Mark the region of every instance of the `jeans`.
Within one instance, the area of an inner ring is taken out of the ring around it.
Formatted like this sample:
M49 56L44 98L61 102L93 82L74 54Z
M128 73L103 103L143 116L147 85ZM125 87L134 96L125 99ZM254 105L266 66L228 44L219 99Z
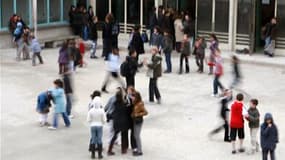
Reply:
M152 103L154 100L154 94L156 98L158 100L162 99L161 98L161 96L157 86L157 78L150 78L149 85L149 99Z
M270 152L270 158L271 160L275 160L275 150L262 149L262 160L267 160L268 159L268 155Z
M186 73L189 73L190 70L189 65L188 56L181 54L180 57L180 73L182 73L183 69L183 61L185 58L185 63Z
M198 71L203 72L204 62L203 63L204 59L203 57L196 57L196 63L199 69L198 70Z
M127 87L131 86L135 87L135 77L133 76L126 76L126 81Z
M42 64L43 62L42 58L40 54L40 52L35 52L34 54L33 52L32 60L32 64L35 65L36 63L36 57L38 57L40 63Z
M103 128L102 126L92 126L90 130L91 130L91 141L90 139L91 144L95 144L100 145L102 144Z
M214 90L213 94L218 94L218 87L220 87L220 89L224 89L224 88L220 82L219 80L220 76L219 75L215 75L215 77L213 83Z
M136 142L137 148L137 152L141 153L142 152L142 148L141 137L140 136L143 123L138 123L140 124L134 124L134 135Z
M66 94L66 112L68 116L71 115L72 103L72 94L68 93L70 94Z
M91 58L95 57L97 46L97 40L92 40L91 52L90 50L91 54L90 55Z
M171 52L167 53L165 53L165 57L167 69L168 72L172 72L172 68L171 57Z
M265 40L265 49L271 42L271 38L270 37L266 37Z
M67 112L62 112L64 113L54 113L53 120L53 127L57 128L58 126L58 115L61 114L62 116L66 127L69 127L70 125L70 121L66 113Z

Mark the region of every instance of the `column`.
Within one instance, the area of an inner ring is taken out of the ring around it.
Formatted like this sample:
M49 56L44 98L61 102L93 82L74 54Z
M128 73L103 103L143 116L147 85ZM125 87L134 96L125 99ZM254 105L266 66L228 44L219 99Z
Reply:
M215 4L216 6L215 0L212 1L212 7L213 5L212 10L212 23L211 32L214 32L215 30Z
M127 31L127 0L124 0L124 32L126 35Z
M33 2L32 6L33 10L32 12L33 14L32 13L33 17L33 22L34 32L34 36L37 37L37 0L32 0Z
M93 11L96 16L96 0L90 0L89 3L93 8Z
M238 0L234 1L230 1L229 14L229 46L231 47L229 47L231 51L234 51L235 49L236 42L237 22L237 14Z
M143 0L140 0L140 24L142 28L143 25Z
M111 13L112 12L111 7L111 0L109 0L109 11L107 12Z

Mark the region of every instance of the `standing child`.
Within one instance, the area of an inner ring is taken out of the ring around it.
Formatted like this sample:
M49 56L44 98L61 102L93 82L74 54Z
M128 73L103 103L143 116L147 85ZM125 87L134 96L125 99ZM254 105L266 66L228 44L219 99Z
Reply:
M230 137L232 142L232 146L233 150L232 149L232 154L236 154L237 153L236 148L236 140L237 132L240 142L240 147L239 152L244 152L245 150L243 147L243 141L245 136L244 133L244 121L243 116L247 114L244 106L243 101L244 97L243 94L239 93L236 97L236 101L232 104L231 108L231 112L230 129Z
M40 64L43 64L43 61L40 53L41 51L41 47L38 41L35 37L34 35L31 35L32 40L31 49L33 53L32 60L32 65L35 66L36 64L36 59L34 58L38 57Z
M240 81L241 77L239 63L240 63L238 57L234 55L232 57L232 63L233 71L234 79L230 87L232 89L237 86Z
M164 72L165 73L171 73L172 71L171 55L171 53L173 49L173 40L172 36L171 36L169 31L166 30L164 33L164 36L162 42L162 48L165 55L166 64L167 68Z
M181 54L180 59L180 67L179 74L182 74L183 70L183 62L185 58L185 61L186 73L189 73L190 69L189 66L189 62L188 58L190 55L190 44L189 39L187 35L188 34L184 34L184 40L182 42Z
M37 107L36 109L38 113L39 111L40 116L39 120L40 122L40 126L47 126L50 124L47 122L49 110L50 106L51 108L51 104L50 102L52 99L51 93L47 91L45 92L43 92L38 95L37 102Z
M81 56L79 67L83 67L84 63L84 57L85 51L85 47L84 43L82 39L79 39L78 41L78 45Z
M254 154L255 151L258 152L259 146L257 140L257 134L259 126L260 120L260 115L258 109L256 108L258 104L258 100L256 99L251 99L250 102L250 108L248 110L248 116L247 114L246 118L249 122L249 124L251 140L252 149L250 153L253 154Z
M270 152L270 158L271 160L275 160L275 154L276 144L277 144L279 140L278 139L278 131L277 127L274 122L272 114L268 113L265 114L264 122L261 126L261 142L262 154L263 160L267 160L268 159L268 155Z
M196 59L196 63L198 67L198 68L197 72L202 73L203 73L204 63L205 53L205 49L207 46L204 38L200 37L199 37L195 43L194 50L195 57Z
M66 110L65 94L64 93L63 84L62 80L58 79L54 81L54 83L55 87L49 91L51 91L52 98L53 96L53 101L55 105L53 121L53 125L47 129L54 130L56 130L58 126L58 115L61 114L62 116L66 127L69 127L70 125L70 121L67 115Z
M208 62L209 68L209 75L213 74L213 69L215 61L215 53L217 48L218 50L219 43L217 38L215 34L211 34L210 37L210 52L211 50L210 57Z
M95 149L98 148L98 154L99 159L101 159L103 158L102 154L103 146L102 147L103 126L106 121L106 117L103 109L100 97L95 97L92 102L91 104L91 108L88 113L87 118L88 123L89 121L91 133L91 138L90 142L89 151L91 151L91 158L95 159Z

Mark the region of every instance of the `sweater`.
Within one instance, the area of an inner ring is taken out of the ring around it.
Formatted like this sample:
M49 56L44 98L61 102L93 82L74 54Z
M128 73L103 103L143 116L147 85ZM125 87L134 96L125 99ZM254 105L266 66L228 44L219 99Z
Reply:
M41 47L37 39L33 39L31 45L31 49L33 53L36 53L41 52Z
M64 92L64 89L60 88L55 88L48 91L51 91L51 94L53 98L53 103L54 101L55 107L54 112L57 113L62 113L66 112L66 100Z
M93 101L91 102L91 106L94 106L88 111L87 118L87 123L88 121L91 127L94 126L103 126L106 121L106 118L105 113L101 106L101 102L99 101L101 101L99 97L95 97Z
M235 101L231 106L231 112L230 127L233 128L244 128L243 110L243 103L238 101Z
M250 128L259 128L259 127L260 119L259 121L260 116L259 112L257 108L250 108L248 111L249 129Z
M131 114L133 118L138 117L142 117L148 114L147 110L145 109L144 104L143 102L138 102L140 103L135 104L133 110L132 114Z

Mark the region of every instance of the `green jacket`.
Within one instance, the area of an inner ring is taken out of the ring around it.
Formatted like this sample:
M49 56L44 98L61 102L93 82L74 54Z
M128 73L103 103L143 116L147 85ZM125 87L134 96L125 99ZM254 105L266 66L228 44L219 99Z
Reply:
M250 108L248 111L249 119L248 117L249 123L249 128L259 128L260 122L260 115L258 109L256 108L252 109L254 108Z
M162 63L162 58L158 53L154 55L153 55L151 59L151 63L150 63L146 66L148 67L147 76L151 78L158 78L162 76L162 68L161 61Z

